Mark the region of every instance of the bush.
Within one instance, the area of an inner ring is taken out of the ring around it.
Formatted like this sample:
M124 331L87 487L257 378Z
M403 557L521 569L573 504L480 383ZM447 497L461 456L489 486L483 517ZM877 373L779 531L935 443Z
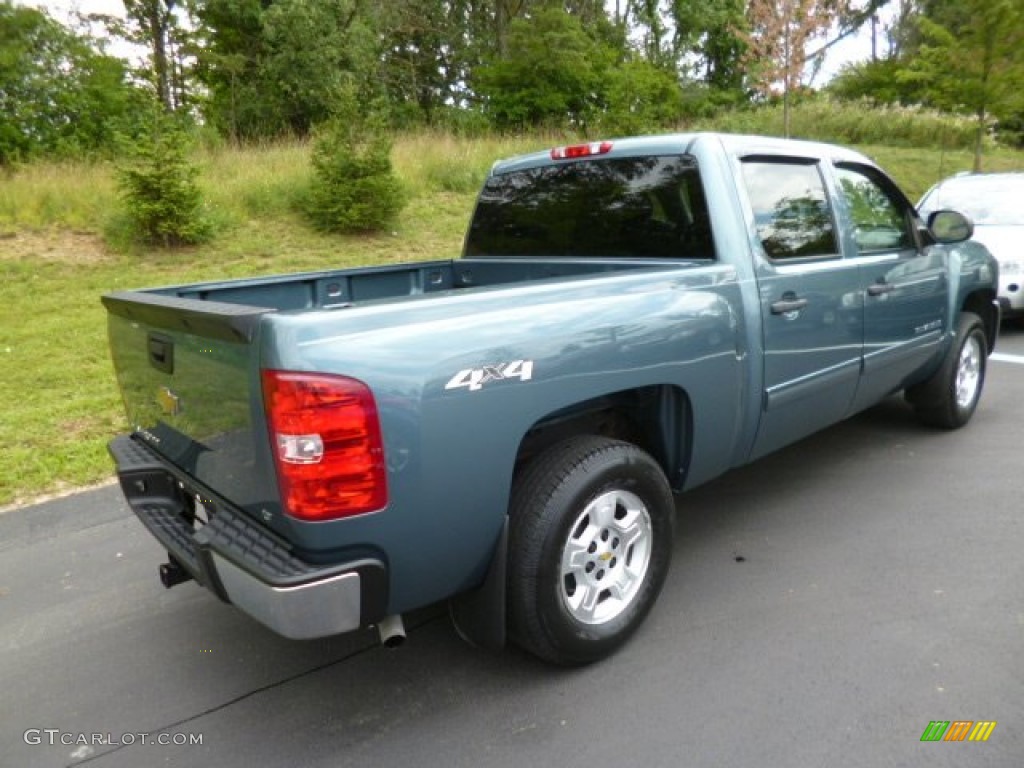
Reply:
M190 144L187 133L168 116L159 115L154 118L152 132L127 147L128 161L118 168L118 186L124 203L131 239L141 243L171 247L196 244L209 239L212 227L204 212L202 195L196 181L198 170L189 160L187 154Z
M605 135L632 135L658 132L666 129L678 120L683 111L683 94L674 75L643 60L625 62L607 71L604 84L607 107L597 118L598 133Z
M385 229L405 205L405 196L401 183L393 171L391 160L392 140L387 131L386 122L380 114L364 117L360 115L353 96L343 99L337 114L317 132L312 152L313 178L304 207L306 214L317 228L327 232L346 233L370 232Z

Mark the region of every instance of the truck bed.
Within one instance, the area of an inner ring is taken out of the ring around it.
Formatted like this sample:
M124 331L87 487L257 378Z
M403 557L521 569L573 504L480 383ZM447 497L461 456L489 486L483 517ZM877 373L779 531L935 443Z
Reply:
M445 384L483 365L513 363L529 350L547 350L565 364L578 341L556 342L569 332L574 340L584 327L609 343L639 344L632 353L638 361L654 355L653 346L627 335L619 342L616 333L633 328L639 312L701 312L705 305L668 286L660 275L673 272L673 287L688 274L694 286L722 285L719 266L713 275L685 260L622 259L618 260L484 258L338 270L120 292L104 296L113 361L133 434L183 472L193 492L208 498L218 494L259 520L278 503L260 391L262 370L313 370L352 377L372 385L382 405L388 440L409 426L404 410L390 423L392 405L420 408L421 389L438 387L430 407L448 407ZM297 543L301 536L287 516L275 514L268 525ZM526 396L526 389L497 388L499 397ZM476 388L470 409L490 403ZM554 326L544 331L531 330L541 317ZM523 335L540 340L529 344L513 341ZM671 337L667 330L652 330L660 340ZM661 320L675 328L678 314Z
M363 268L354 268L175 286L129 292L135 302L148 296L229 304L282 311L342 308L369 301L387 300L443 291L481 287L491 287L554 278L569 278L635 269L671 266L667 261L646 259L488 259L444 260ZM127 295L114 293L104 299Z
M103 302L109 312L135 322L227 341L251 342L260 317L270 312L279 312L341 309L371 302L392 301L448 291L495 287L542 280L583 277L639 269L673 268L679 261L643 259L510 259L483 258L434 261L360 268L353 268L181 285L113 293L103 296Z

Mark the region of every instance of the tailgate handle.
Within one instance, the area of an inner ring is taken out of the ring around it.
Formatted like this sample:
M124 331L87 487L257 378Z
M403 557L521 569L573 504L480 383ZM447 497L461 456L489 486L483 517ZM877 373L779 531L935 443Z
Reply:
M147 343L148 351L148 358L151 365L158 370L169 374L173 374L174 368L174 347L173 340L165 336L149 333Z

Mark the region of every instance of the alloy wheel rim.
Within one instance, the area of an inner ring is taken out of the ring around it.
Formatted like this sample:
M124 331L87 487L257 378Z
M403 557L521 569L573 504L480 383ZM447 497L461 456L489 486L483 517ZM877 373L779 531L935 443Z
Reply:
M970 336L961 350L956 376L955 387L955 395L957 406L963 409L970 407L977 395L981 377L982 354L979 340L974 336Z
M584 624L597 625L609 622L624 612L635 600L643 583L650 563L653 541L653 528L647 507L637 495L625 490L616 489L602 493L590 501L572 525L562 552L560 594L566 608L573 618Z

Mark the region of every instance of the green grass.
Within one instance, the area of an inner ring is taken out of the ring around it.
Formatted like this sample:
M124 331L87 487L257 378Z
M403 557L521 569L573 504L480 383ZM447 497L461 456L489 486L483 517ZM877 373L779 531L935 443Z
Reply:
M857 146L875 144L907 148L966 149L973 147L975 139L975 123L970 119L916 107L876 106L867 101L841 102L818 93L814 98L798 98L791 110L791 136ZM784 124L782 104L773 104L757 109L737 109L721 112L712 118L699 120L691 127L696 129L783 136Z
M429 133L400 137L393 151L395 167L409 193L409 203L389 232L367 237L343 237L318 234L295 212L295 201L309 181L308 146L295 143L240 149L199 150L196 156L210 215L219 230L213 241L201 247L176 251L145 249L114 250L104 244L103 234L116 229L118 198L112 168L104 165L35 164L21 169L0 183L0 507L110 478L112 467L105 450L106 441L126 427L106 344L106 321L99 295L114 290L201 280L457 256L479 183L495 159L564 142L557 136L461 139ZM913 149L874 141L859 147L890 171L914 201L937 178L972 167L968 150ZM987 170L1024 169L1024 153L990 149L985 161ZM750 125L745 130L768 131L766 126Z
M116 202L116 190L110 167L101 164L41 163L6 176L0 175L0 232L11 232L13 227L35 229L57 226L73 229L95 230Z

